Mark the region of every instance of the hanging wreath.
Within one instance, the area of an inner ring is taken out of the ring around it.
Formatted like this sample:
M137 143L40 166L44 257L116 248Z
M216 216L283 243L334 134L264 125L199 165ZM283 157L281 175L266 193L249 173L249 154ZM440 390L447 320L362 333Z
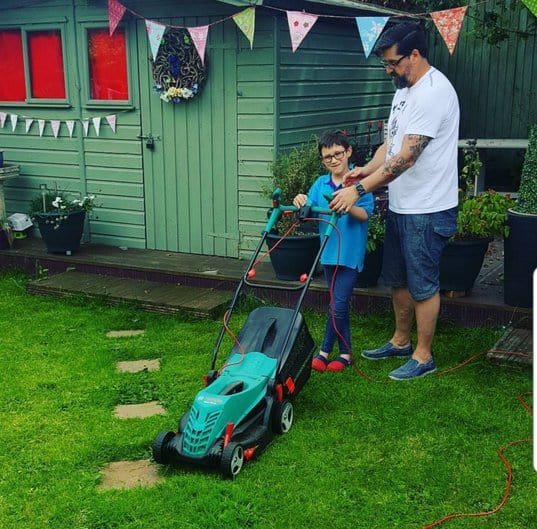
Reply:
M153 70L154 88L164 102L178 103L192 99L200 90L207 77L207 67L202 62L191 38L187 31L182 29L176 30L168 29L163 38L156 59L152 64Z

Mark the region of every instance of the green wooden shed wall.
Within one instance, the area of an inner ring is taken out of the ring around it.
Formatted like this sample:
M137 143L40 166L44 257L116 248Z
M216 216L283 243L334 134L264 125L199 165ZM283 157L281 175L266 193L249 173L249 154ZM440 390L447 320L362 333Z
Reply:
M16 130L0 129L0 146L6 150L6 162L21 165L21 176L6 185L7 213L24 212L41 184L97 196L97 207L86 231L92 242L119 246L245 257L259 238L269 204L260 191L270 180L270 165L277 151L297 144L327 128L342 127L365 138L366 122L385 119L393 88L373 56L365 61L354 20L320 19L295 54L291 50L289 32L284 14L259 8L256 14L256 29L253 49L231 19L211 26L207 42L208 82L197 99L183 105L163 104L153 92L147 37L143 18L127 14L121 25L126 31L129 54L130 101L123 105L109 102L89 103L85 27L108 25L106 0L45 0L32 8L2 9L0 28L24 26L31 29L61 26L63 33L68 104L61 107L38 103L0 105L0 109L20 115ZM165 24L195 26L219 21L242 8L208 0L194 2L126 0L122 3L136 14ZM48 127L40 138L35 122L27 135L24 130L24 117L65 120L78 119L117 113L117 134L103 120L98 137L91 125L87 137L79 126L71 139L63 126L57 139ZM144 141L137 137L150 133L156 138L154 151L146 150ZM316 3L316 13L324 8Z

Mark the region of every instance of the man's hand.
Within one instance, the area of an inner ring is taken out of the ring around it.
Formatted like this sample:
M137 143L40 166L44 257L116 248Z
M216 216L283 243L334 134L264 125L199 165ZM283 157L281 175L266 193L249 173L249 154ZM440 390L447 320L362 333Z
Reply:
M356 167L347 172L343 177L343 187L354 186L359 180L365 176L363 172L364 167Z
M358 198L358 192L354 186L351 186L342 188L334 192L334 199L330 202L329 207L334 211L338 213L348 213Z

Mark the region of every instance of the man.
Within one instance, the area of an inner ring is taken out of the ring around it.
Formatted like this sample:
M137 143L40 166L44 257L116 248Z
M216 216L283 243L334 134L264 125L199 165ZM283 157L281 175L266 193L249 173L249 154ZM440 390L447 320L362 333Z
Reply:
M382 63L397 89L393 99L385 142L377 151L371 161L363 167L357 167L345 175L345 187L336 193L330 207L337 212L347 212L360 196L388 183L389 208L387 216L383 268L383 277L386 284L392 288L392 301L395 317L395 330L390 341L377 349L363 351L361 356L373 360L388 358L408 358L406 364L388 374L394 380L404 380L424 376L437 370L432 353L432 344L440 307L439 284L439 263L442 251L449 237L455 233L458 199L457 147L458 140L459 106L455 90L445 76L429 64L424 32L417 23L402 22L386 30L379 39L375 52L382 57ZM415 317L417 328L417 342L413 351L410 335Z

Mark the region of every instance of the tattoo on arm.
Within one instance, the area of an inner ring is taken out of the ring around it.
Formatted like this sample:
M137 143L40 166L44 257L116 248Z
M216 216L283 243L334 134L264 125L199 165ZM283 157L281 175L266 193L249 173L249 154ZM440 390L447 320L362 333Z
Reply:
M396 156L386 162L384 168L385 183L389 183L399 176L405 171L414 165L416 161L431 140L431 138L423 135L408 135L407 138L409 142L410 157L406 158L401 156Z

